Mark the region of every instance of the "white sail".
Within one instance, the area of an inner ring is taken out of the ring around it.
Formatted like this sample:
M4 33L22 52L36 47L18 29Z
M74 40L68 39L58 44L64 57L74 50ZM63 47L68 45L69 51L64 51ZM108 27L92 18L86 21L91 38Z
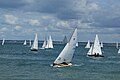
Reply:
M42 48L46 48L45 47L47 43L47 42L45 39L42 46Z
M93 46L92 44L87 54L88 55L93 55L92 50L93 50Z
M45 48L49 48L49 39L47 38L46 44Z
M31 48L31 50L38 50L38 39L37 34L35 34L35 38L33 44Z
M120 54L120 48L118 51L118 54Z
M3 46L5 42L5 38L3 38L2 43Z
M53 48L53 42L51 36L49 36L49 48Z
M26 42L26 39L23 44L24 45L28 44Z
M78 41L76 44L76 47L78 47Z
M103 44L102 41L100 45L101 47L102 48L103 48Z
M47 38L47 43L45 47L46 48L53 48L53 42L51 37L50 35L48 40Z
M118 41L116 44L116 48L118 49Z
M64 62L68 64L71 63L73 56L76 46L77 38L77 28L76 28L73 33L69 41L61 52L57 58L54 62L53 64L60 64L64 63Z
M97 54L102 55L101 47L99 41L98 35L96 33L96 35L93 47L93 54Z
M87 46L86 44L85 48L90 48L90 41L88 39Z

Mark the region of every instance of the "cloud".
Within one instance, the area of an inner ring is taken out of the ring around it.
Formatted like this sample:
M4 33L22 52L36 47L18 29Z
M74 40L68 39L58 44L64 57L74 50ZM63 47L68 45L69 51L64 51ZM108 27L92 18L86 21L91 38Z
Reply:
M35 26L39 26L40 24L39 20L34 19L30 19L29 22L30 25Z
M22 27L20 26L15 26L16 31L17 30L21 30Z
M16 23L18 19L18 18L12 15L4 15L5 17L5 22L9 24L16 24Z

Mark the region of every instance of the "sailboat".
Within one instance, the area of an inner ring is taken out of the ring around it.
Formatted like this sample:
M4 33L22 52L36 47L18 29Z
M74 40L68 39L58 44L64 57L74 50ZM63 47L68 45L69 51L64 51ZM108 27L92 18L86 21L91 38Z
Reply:
M116 48L118 49L118 41L116 44Z
M45 47L47 49L52 49L53 47L53 42L51 37L50 35L48 40L47 38L47 43Z
M27 44L26 41L26 39L23 44L25 46Z
M5 38L3 38L2 43L3 46L5 42Z
M31 51L37 51L38 49L38 39L37 34L36 32L35 37L33 44L31 48Z
M65 36L63 40L63 44L66 44L67 42L67 37Z
M102 49L103 47L103 43L101 41L100 45Z
M120 54L120 48L118 51L118 54Z
M78 47L78 41L76 44L76 47Z
M99 57L104 57L102 54L101 47L99 41L99 39L97 33L95 39L94 43L89 50L87 54L88 56Z
M90 41L88 39L87 46L86 44L85 48L90 48Z
M63 67L72 66L72 63L71 63L73 56L76 46L77 38L77 28L76 28L73 33L69 41L68 41L66 45L59 55L56 59L53 64L53 67Z
M45 49L45 48L47 44L46 38L44 41L41 49Z

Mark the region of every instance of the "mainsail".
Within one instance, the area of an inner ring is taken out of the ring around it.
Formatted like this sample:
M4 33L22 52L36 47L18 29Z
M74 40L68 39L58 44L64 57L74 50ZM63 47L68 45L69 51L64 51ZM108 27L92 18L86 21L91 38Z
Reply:
M5 42L5 38L3 38L2 43L3 46Z
M26 42L26 39L23 44L24 45L28 44Z
M36 32L35 37L33 44L31 48L31 51L37 51L38 49L38 39L37 34Z
M87 46L86 44L85 48L90 48L90 41L88 39Z

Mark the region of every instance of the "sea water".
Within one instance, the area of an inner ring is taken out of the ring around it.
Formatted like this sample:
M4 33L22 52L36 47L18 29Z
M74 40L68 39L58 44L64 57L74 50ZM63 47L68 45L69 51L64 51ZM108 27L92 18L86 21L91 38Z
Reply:
M100 58L91 58L86 56L88 49L84 49L85 45L83 45L79 44L79 47L77 47L72 61L73 65L72 67L56 68L50 66L54 61L57 57L63 48L64 48L65 44L54 44L54 49L49 49L43 50L45 49L40 49L36 52L32 51L30 51L30 47L29 45L25 46L22 45L24 44L18 43L5 43L5 45L1 46L0 47L0 80L120 80L120 54L117 53L118 50L114 47L116 46L107 46L105 44L103 50L102 48L103 55L106 57ZM39 44L39 48L41 48L42 44Z

